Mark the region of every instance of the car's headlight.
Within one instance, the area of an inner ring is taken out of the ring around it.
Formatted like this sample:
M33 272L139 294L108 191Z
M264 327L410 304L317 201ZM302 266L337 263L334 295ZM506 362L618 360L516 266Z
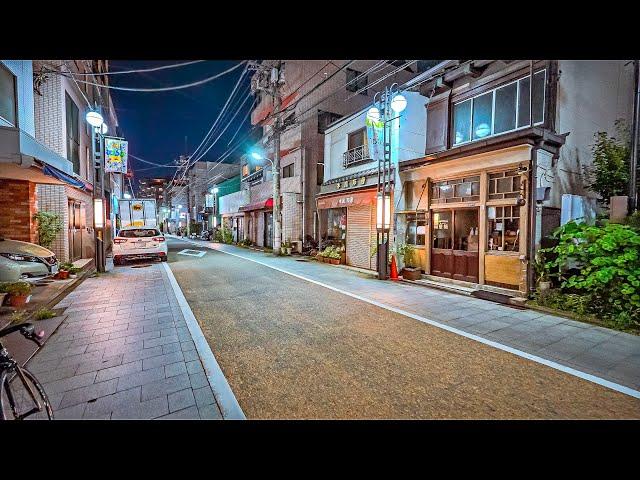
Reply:
M38 257L27 255L8 253L0 253L0 255L6 258L16 261L22 261L40 263L40 261Z

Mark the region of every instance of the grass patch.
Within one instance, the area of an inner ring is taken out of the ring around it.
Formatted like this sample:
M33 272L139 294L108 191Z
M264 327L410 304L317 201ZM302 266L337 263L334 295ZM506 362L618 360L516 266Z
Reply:
M15 311L10 315L10 320L12 324L19 324L24 322L26 318L26 312L24 311Z

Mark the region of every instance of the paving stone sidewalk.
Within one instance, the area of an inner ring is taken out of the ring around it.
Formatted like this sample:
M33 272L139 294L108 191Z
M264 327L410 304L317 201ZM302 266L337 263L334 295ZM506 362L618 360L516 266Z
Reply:
M640 389L640 337L532 310L523 310L472 297L423 286L411 285L402 282L380 281L370 275L343 268L310 261L304 261L299 257L278 257L258 251L212 242L196 242L201 244L257 261L331 286L429 319L458 329L605 379L636 390Z
M122 267L88 279L55 307L66 307L65 320L44 346L26 365L42 383L51 400L56 419L221 419L222 416L174 293L162 264L155 263L141 268Z

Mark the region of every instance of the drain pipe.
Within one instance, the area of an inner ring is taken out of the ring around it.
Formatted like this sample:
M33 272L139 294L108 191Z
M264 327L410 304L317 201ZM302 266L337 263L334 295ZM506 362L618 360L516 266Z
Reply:
M640 60L634 60L635 86L634 100L632 144L630 163L629 188L628 194L629 198L629 215L637 209L638 205L637 172L639 148L640 132Z

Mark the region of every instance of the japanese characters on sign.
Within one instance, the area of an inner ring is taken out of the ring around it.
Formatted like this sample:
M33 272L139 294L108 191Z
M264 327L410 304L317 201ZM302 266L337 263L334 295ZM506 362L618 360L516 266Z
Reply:
M109 137L105 137L105 144L104 148L105 152L105 172L127 173L128 149L128 142L119 138Z

